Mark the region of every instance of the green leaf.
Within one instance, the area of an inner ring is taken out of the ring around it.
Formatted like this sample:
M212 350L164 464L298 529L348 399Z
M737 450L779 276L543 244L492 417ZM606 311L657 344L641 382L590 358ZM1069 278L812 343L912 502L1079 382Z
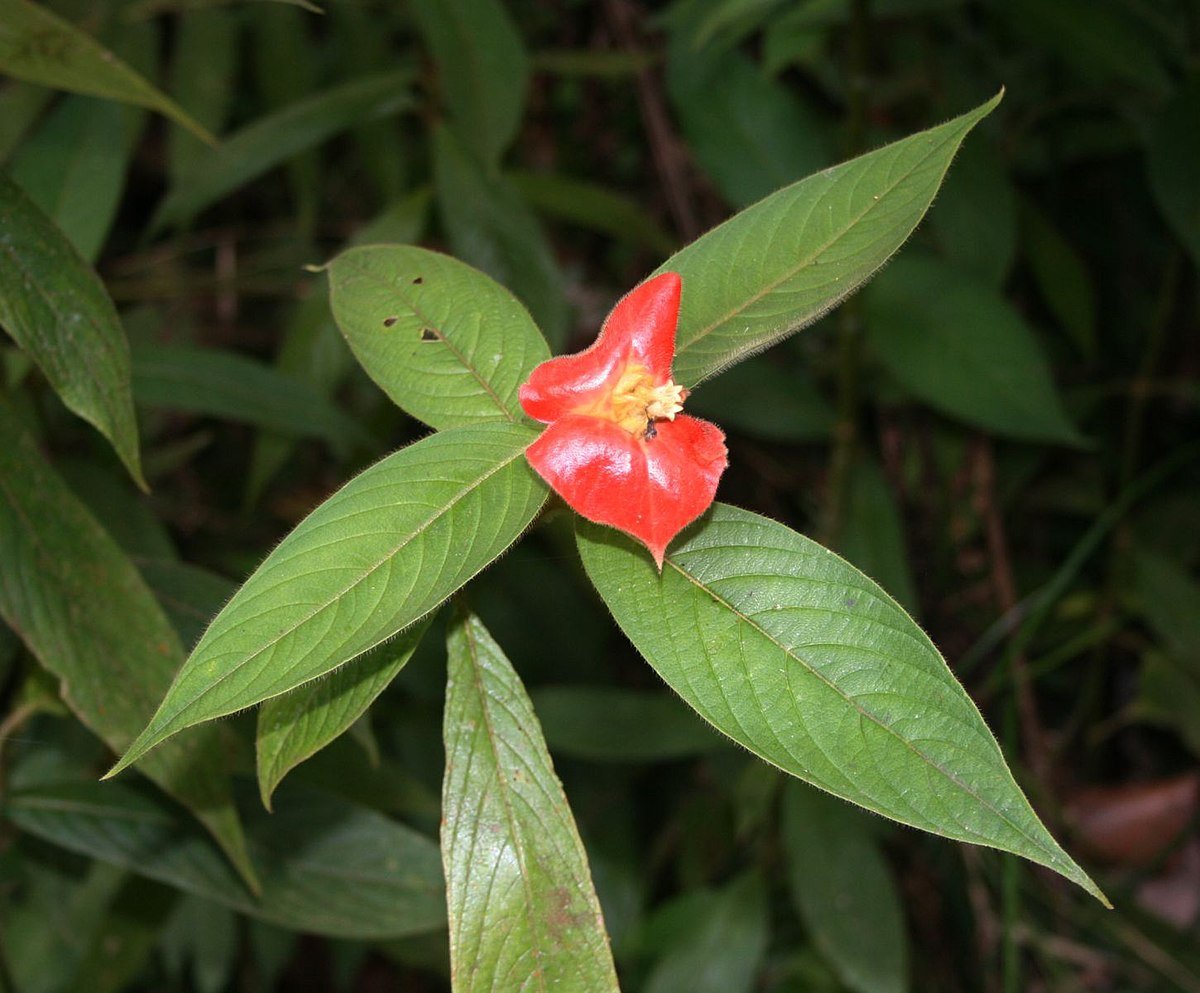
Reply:
M570 314L563 292L562 279L549 244L537 220L508 181L487 171L449 128L439 127L434 133L434 180L440 214L454 254L480 269L510 289L524 302L553 347L563 344Z
M1144 548L1136 548L1133 559L1131 591L1137 607L1166 646L1179 658L1195 661L1196 676L1200 680L1200 585L1182 567L1163 555Z
M257 774L263 805L269 809L272 794L287 773L349 729L367 710L411 658L428 627L426 620L342 667L326 678L313 681L263 703L259 711L257 729Z
M247 792L246 819L250 848L261 875L261 897L250 895L209 840L167 803L122 784L78 783L37 785L15 790L5 799L4 816L22 830L71 851L105 861L270 922L303 932L366 940L380 940L444 928L445 905L437 847L424 836L380 814L315 791L288 789L278 792L274 815L261 810Z
M87 990L91 993L122 993L130 988L146 966L156 947L165 920L177 896L172 890L142 878L133 877L126 880L104 911L100 924L88 939L73 977L63 989Z
M993 286L1001 287L1010 272L1015 256L1017 227L1015 191L1004 162L995 147L979 136L966 143L946 179L930 216L930 225L939 245L948 259Z
M789 88L766 77L757 65L736 49L715 54L710 50L695 50L685 41L677 41L670 49L666 81L691 149L727 200L737 207L747 206L786 184L825 166L830 156L829 132L825 122Z
M177 632L183 645L188 649L195 644L212 619L229 599L237 585L225 577L193 564L173 560L134 558L139 570Z
M183 105L189 107L194 117L210 130L218 133L225 124L238 78L239 42L241 19L237 14L226 10L202 10L191 9L178 18L170 73L172 94ZM182 180L195 157L204 155L206 150L192 135L175 128L168 136L168 174L173 186Z
M616 975L585 852L526 693L510 663L476 616L465 616L451 630L448 640L448 677L444 729L446 755L441 842L447 888L453 987L456 993L516 993L533 988L556 988L618 993Z
M144 488L139 458L136 423L131 393L129 347L114 306L99 279L65 237L12 180L0 170L0 324L35 361L67 407L96 427L111 443L135 480Z
M766 889L758 873L748 873L717 892L699 891L687 905L688 919L652 970L644 988L647 993L751 993L767 950L769 920Z
M399 407L436 429L500 420L515 422L523 418L517 391L536 365L550 357L548 347L523 306L502 286L456 259L420 248L395 245L376 245L350 249L336 257L328 266L331 305L334 317L363 368Z
M1042 211L1026 198L1020 201L1019 220L1023 253L1043 299L1056 320L1068 332L1083 355L1090 358L1096 354L1096 295L1088 269L1077 251Z
M82 723L119 754L143 726L180 663L183 654L177 636L135 567L43 459L32 440L19 429L8 407L0 403L0 562L0 616L17 631L39 663L61 681L62 698ZM246 879L253 879L240 824L231 800L222 739L217 728L205 728L177 740L142 767L146 775L189 808L216 838Z
M434 609L512 544L530 523L546 499L547 489L526 462L523 452L537 434L521 426L499 423L439 432L395 453L362 472L316 509L270 554L212 623L179 673L154 717L109 775L120 771L162 741L186 727L254 705L325 674L390 638Z
M998 434L1019 439L1079 446L1087 444L1068 417L1053 383L1050 369L1034 333L1015 310L989 286L932 257L908 255L895 261L872 285L866 295L866 338L886 370L911 394L943 413Z
M967 114L795 183L731 218L666 261L658 270L680 272L684 287L677 335L678 347L674 368L677 380L691 387L727 366L812 323L862 284L898 249L924 215L965 133L997 106L1002 93Z
M793 782L784 794L781 838L787 861L789 886L793 900L808 932L847 988L858 993L904 993L908 988L908 944L900 898L893 877L864 814L805 786ZM863 939L870 940L870 954L864 954Z
M409 8L438 68L438 84L456 130L485 165L494 166L511 143L521 122L529 80L529 61L517 28L501 0L411 0Z
M12 151L20 144L27 132L39 118L45 106L54 94L51 90L31 84L11 81L0 88L0 166L4 165Z
M302 100L258 120L224 140L219 147L195 159L159 207L152 226L156 228L183 223L205 207L299 153L362 121L397 113L411 104L412 70L404 69L355 79Z
M33 136L21 148L11 162L11 176L67 237L82 258L94 262L114 220L124 187L127 167L144 114L105 100L74 95L61 101Z
M1099 889L1054 841L1029 806L980 714L926 635L884 591L838 556L772 520L718 503L668 554L661 576L643 549L615 530L581 522L579 544L586 571L627 636L667 683L716 728L784 771L885 816L946 837L1010 851L1052 868L1102 900Z
M850 475L845 512L845 520L839 547L840 553L858 568L876 581L910 613L916 613L917 597L906 546L904 524L891 489L878 466L864 457L857 460Z
M553 686L535 689L531 695L547 741L556 754L600 762L644 762L673 760L721 749L725 742L675 699L666 694L599 686Z
M1164 220L1190 253L1196 266L1200 266L1200 185L1196 181L1196 164L1200 157L1200 129L1195 125L1200 113L1200 73L1194 75L1178 89L1151 128L1146 150L1150 187Z
M670 254L677 246L675 239L654 220L643 204L601 185L555 173L508 171L505 176L526 202L545 214L612 237L621 241L645 247L661 255Z
M230 352L183 345L147 344L135 348L132 361L134 392L139 404L245 422L289 435L320 437L342 450L369 439L362 427L311 386L250 358Z
M0 0L0 72L31 82L83 94L102 97L151 109L171 118L206 142L213 144L216 140L178 105L98 42L42 6L23 0Z

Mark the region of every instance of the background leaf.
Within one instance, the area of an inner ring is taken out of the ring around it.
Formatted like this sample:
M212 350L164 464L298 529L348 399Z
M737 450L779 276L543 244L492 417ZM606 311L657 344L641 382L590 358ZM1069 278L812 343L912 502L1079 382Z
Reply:
M781 835L788 866L789 886L793 900L811 936L848 988L858 993L904 993L908 988L908 944L900 898L889 868L863 814L802 784L793 783L785 790Z
M286 692L349 661L423 617L499 555L523 532L546 500L546 487L525 462L524 450L536 434L521 426L498 423L441 432L400 450L358 475L316 509L272 552L215 619L179 673L156 714L110 776L183 727L227 714Z
M20 634L27 648L61 683L62 698L81 721L118 754L129 744L168 685L183 656L177 636L133 565L43 460L31 439L19 429L8 406L0 403L0 557L7 565L0 577L0 615ZM214 836L246 879L253 880L240 823L233 808L219 729L209 727L187 735L156 755L142 768L146 775L189 808Z
M1086 443L1068 418L1052 380L1050 369L1033 332L1005 300L986 285L933 258L911 255L899 259L875 280L866 295L867 341L886 369L905 389L930 406L958 419L1004 436L1076 446Z
M725 222L667 260L655 272L674 271L684 277L674 378L690 387L744 357L811 323L863 283L898 249L924 215L965 133L999 104L1000 94L981 106L938 127L901 140L784 188Z
M511 143L521 122L529 79L528 58L515 24L501 0L411 0L409 8L437 64L439 87L456 130L485 166L494 166Z
M1195 74L1176 91L1158 119L1153 123L1146 150L1150 187L1164 219L1190 253L1195 264L1200 267L1200 184L1196 184L1194 167L1200 152L1200 136L1194 124L1200 112L1200 74Z
M443 797L442 850L447 884L453 988L458 993L473 991L521 991L538 987L617 992L618 988L607 937L590 878L586 856L527 695L510 663L477 618L465 615L450 632L448 640L448 678L444 728L446 770Z
M881 589L838 556L774 521L719 503L669 552L662 572L620 532L581 522L579 544L586 571L627 636L670 686L714 726L784 771L885 816L947 837L1011 851L1052 868L1103 900L1094 883L1058 846L1028 805L980 714L927 637Z
M149 108L168 116L206 142L215 143L213 137L173 101L95 40L42 6L23 0L0 0L0 71L20 79L78 93L102 97Z
M35 785L15 791L6 799L3 815L20 829L59 846L119 866L250 915L300 931L359 939L384 939L443 928L445 908L437 847L427 838L382 815L311 790L286 789L277 793L275 814L252 810L258 804L247 792L246 817L251 852L260 871L261 897L252 897L209 841L167 804L123 784L77 783Z
M0 324L35 361L67 407L93 425L109 440L136 481L143 487L130 382L129 346L112 302L96 274L86 264L60 230L42 213L15 183L0 170L0 298Z
M535 366L551 355L524 307L509 292L479 272L450 257L418 248L394 245L376 245L350 249L336 257L328 266L331 305L335 319L360 363L393 401L408 413L437 429L496 420L515 422L523 418L517 393Z
M408 662L428 628L426 620L352 661L323 679L313 681L287 693L265 701L259 709L256 752L259 787L264 806L269 808L272 794L287 773L346 731L359 719Z
M1004 163L994 146L979 136L966 143L947 176L930 217L930 228L947 259L987 283L999 287L1004 283L1014 263L1017 235L1016 197Z

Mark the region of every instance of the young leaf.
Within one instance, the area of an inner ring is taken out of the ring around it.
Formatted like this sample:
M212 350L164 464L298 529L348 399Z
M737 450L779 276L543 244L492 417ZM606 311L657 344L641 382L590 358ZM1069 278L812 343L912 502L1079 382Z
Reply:
M19 633L32 655L61 682L62 698L83 724L119 754L141 728L170 681L184 654L172 627L134 566L42 458L33 441L18 428L8 407L0 403L0 560L6 565L0 580L0 616ZM249 881L253 879L239 819L232 803L222 741L217 728L206 728L178 740L142 768L146 775L194 812Z
M300 101L251 124L224 140L220 146L196 160L160 205L152 225L157 228L182 223L218 199L301 152L362 121L395 113L409 105L412 71L405 69L356 79Z
M934 258L917 255L897 259L870 287L866 295L866 325L869 344L891 375L911 393L934 408L995 433L1015 438L1077 446L1087 443L1070 422L1053 383L1050 368L1031 329L997 292L990 286Z
M455 993L520 993L525 990L557 988L617 993L618 988L611 954L583 848L528 697L509 661L476 617L465 616L448 636L448 677L444 730L446 757L441 838L449 914L452 983Z
M799 783L791 783L784 795L781 837L788 864L788 878L791 895L808 932L848 989L861 993L904 993L908 988L908 946L900 898L890 870L861 812ZM870 936L871 954L863 954L863 936Z
M144 488L131 390L129 346L114 306L97 275L78 254L63 234L7 175L0 171L0 324L35 361L67 407L94 426L109 440L134 479Z
M215 139L173 101L99 43L47 9L28 0L0 0L0 72L35 83L84 94L103 97L148 108L168 116L210 144L215 144Z
M454 253L506 286L525 304L552 345L561 346L567 330L569 312L554 254L537 220L505 177L489 172L464 145L461 138L444 126L434 132L434 181L440 215Z
M363 368L403 410L437 429L498 420L514 422L523 417L516 392L535 366L549 357L548 347L523 306L504 288L480 272L448 256L415 247L395 245L376 245L349 249L329 263L330 299L334 317Z
M260 897L254 898L237 879L212 843L168 803L122 784L86 782L34 785L15 790L6 798L4 816L21 830L63 848L122 867L269 922L300 931L361 940L380 940L444 928L445 906L438 850L428 838L374 811L316 791L284 789L277 796L275 813L267 814L247 795L247 827L250 844L262 881Z
M660 675L711 724L780 769L887 817L950 838L1013 852L1052 868L1102 900L1099 889L1056 843L1027 803L981 715L926 635L876 584L833 553L776 522L719 503L669 551L661 576L643 550L617 531L580 521L579 544L586 571L625 633Z
M510 144L520 126L529 80L529 63L521 38L502 0L411 0L409 8L438 66L438 83L454 125L486 167L494 167Z
M428 628L426 620L342 667L324 679L313 681L263 703L259 710L257 726L257 774L263 805L269 809L272 794L287 773L346 731L361 717L410 659Z
M325 674L379 644L430 612L507 548L531 522L546 499L547 489L526 462L523 452L536 434L523 426L497 423L441 432L400 450L364 471L317 508L271 553L211 624L184 665L153 718L109 775L116 773L183 728L249 707Z
M788 186L738 214L668 259L658 270L680 272L684 286L674 369L676 380L690 387L733 363L812 323L866 281L904 242L925 213L955 153L968 131L999 104L1001 93L982 106L933 129L909 137Z

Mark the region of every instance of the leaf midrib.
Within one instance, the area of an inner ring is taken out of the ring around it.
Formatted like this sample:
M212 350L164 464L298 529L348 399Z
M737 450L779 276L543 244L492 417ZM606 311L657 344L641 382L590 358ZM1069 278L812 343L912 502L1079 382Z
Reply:
M802 657L786 647L767 630L682 567L674 558L668 557L665 561L685 579L768 641L833 691L862 717L879 727L912 752L922 761L975 800L1026 839L1038 850L1049 855L1057 866L1063 864L1053 849L1047 849L1044 843L1031 836L1027 830L1015 822L976 791L900 735L871 712L862 707L835 683L812 666Z

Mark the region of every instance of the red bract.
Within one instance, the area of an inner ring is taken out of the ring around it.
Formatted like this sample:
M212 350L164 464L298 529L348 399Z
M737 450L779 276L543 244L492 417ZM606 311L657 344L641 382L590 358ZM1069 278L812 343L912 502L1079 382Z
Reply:
M538 366L518 392L526 414L550 425L527 450L528 462L575 511L592 521L616 527L645 543L661 570L666 547L676 534L710 506L727 460L723 431L710 423L679 413L688 391L672 382L671 374L682 281L677 273L664 273L636 287L619 302L607 318L596 341L583 352L551 359Z

